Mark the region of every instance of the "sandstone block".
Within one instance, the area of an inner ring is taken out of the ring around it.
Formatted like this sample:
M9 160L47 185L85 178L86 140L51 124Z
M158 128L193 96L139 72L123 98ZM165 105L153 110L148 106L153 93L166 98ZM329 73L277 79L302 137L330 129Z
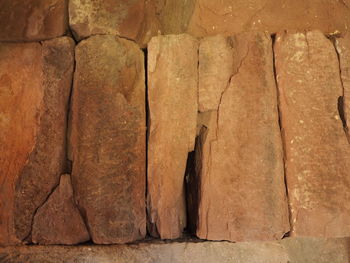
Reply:
M145 107L144 61L143 54L136 44L130 41L111 36L94 36L79 43L76 49L76 69L73 88L70 127L70 157L73 162L72 179L76 201L87 223L93 243L104 244L130 242L144 237L146 232L145 199L146 126Z
M198 45L197 40L188 35L166 35L152 38L148 46L148 94L150 117L149 116L150 125L148 147L148 209L150 221L150 232L154 235L159 234L162 239L178 238L186 224L186 211L184 191L184 177L188 153L194 149L197 113Z
M285 165L291 216L292 236L315 236L334 237L347 236L350 232L350 179L349 175L350 165L350 148L343 125L339 100L343 94L343 89L339 69L339 63L335 49L331 41L318 31L303 33L286 33L277 35L275 46L275 55L282 124L286 158Z
M205 100L212 105L216 105L215 110L209 111L201 120L203 127L199 135L198 159L199 165L200 194L197 236L204 239L237 241L266 240L280 239L289 230L288 211L284 180L283 155L281 136L278 121L277 92L273 71L272 43L270 36L264 33L239 34L226 40L221 37L210 38L202 40L201 45L210 43L209 48L200 48L199 68L209 69L199 71L200 94L199 102ZM208 56L213 53L207 50L218 48L214 54L227 54L224 56ZM213 72L222 72L214 75ZM227 62L218 62L222 60Z
M29 240L33 216L36 210L46 199L59 180L59 176L63 173L66 167L66 125L68 102L73 71L74 55L74 42L69 38L63 37L41 43L13 44L0 43L0 125L1 129L0 140L0 244L12 244Z
M72 245L87 241L90 239L89 235L82 217L74 202L73 191L71 183L70 175L62 175L60 179L60 183L50 196L48 200L38 209L34 217L32 235L32 239L34 243L45 244L59 244Z
M35 1L31 0L2 0L0 3L0 41L32 41L43 40L58 37L64 35L67 30L68 23L67 0L39 0Z

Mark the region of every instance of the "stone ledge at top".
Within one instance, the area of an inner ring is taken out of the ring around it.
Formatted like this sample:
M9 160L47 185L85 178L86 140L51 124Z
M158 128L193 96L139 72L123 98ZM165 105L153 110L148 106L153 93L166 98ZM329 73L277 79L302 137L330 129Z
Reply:
M37 41L51 39L64 35L68 28L68 15L67 8L68 0L40 0L36 1L30 0L0 0L0 41Z
M249 1L243 0L226 0L222 1L202 0L196 0L195 7L188 26L187 33L197 37L220 34L229 35L235 34L244 31L266 31L273 33L285 30L293 30L302 31L316 29L320 29L323 33L346 32L350 26L350 0L335 1L323 0L319 1L309 0L253 0Z
M223 34L227 36L247 31L266 31L273 33L287 29L300 31L318 29L325 33L343 32L347 31L350 24L350 0L336 1L323 0L317 2L310 0L253 0L248 2L244 0L227 0L223 1L201 0L129 0L125 1L111 0L84 0L70 0L69 8L70 18L70 26L79 40L95 34L112 34L134 40L142 47L146 46L152 36L159 34L174 34L187 33L197 37L201 37L210 35Z
M216 262L255 263L265 262L274 263L315 263L349 263L349 256L350 238L336 239L287 238L280 241L268 242L244 242L240 243L218 242L164 242L160 241L148 242L126 245L100 246L40 246L0 247L0 261L13 263L22 262L50 263L71 262L111 262L134 263L141 262L154 263L159 262L184 263L188 262L195 263L218 263Z

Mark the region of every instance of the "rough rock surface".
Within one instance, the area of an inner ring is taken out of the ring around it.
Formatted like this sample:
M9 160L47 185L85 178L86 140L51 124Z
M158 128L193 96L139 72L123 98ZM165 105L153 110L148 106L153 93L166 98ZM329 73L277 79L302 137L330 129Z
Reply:
M150 117L150 126L148 146L148 208L150 223L150 231L153 236L159 234L162 239L172 239L180 236L186 223L186 211L184 191L184 178L188 153L194 149L197 116L198 42L190 35L177 35L160 36L152 38L148 46L148 94Z
M20 263L25 262L47 263L86 262L111 262L134 263L144 262L151 263L167 262L176 263L200 263L204 262L209 263L225 262L244 263L259 263L263 262L276 263L348 263L350 258L349 249L350 239L330 239L288 238L281 241L267 242L243 242L239 243L219 242L147 242L130 245L98 246L52 246L8 247L0 248L0 262Z
M135 43L112 36L94 36L79 43L76 49L76 67L72 100L72 108L70 128L70 158L73 162L72 180L76 201L85 218L93 242L100 244L119 243L130 242L144 237L146 232L145 199L146 128L145 105L144 60L142 52Z
M32 237L32 241L37 244L60 244L69 245L81 243L89 240L90 238L84 222L75 204L73 197L73 191L71 183L70 175L66 174L61 176L59 185L53 192L45 203L38 209L33 221Z
M188 33L198 37L219 34L231 35L236 33L248 31L267 31L272 33L285 30L302 30L319 29L326 33L331 33L337 31L344 32L350 28L350 0L344 0L336 1L322 0L318 1L310 0L227 0L220 1L204 0L197 0L194 9L188 28Z
M218 57L205 57L204 64L219 66L224 75L218 74L217 89L222 91L218 101L217 96L212 97L213 88L208 84L208 94L204 98L211 98L210 102L217 105L215 111L210 111L205 128L200 135L200 143L202 147L196 150L201 152L200 167L200 197L197 236L204 239L215 240L245 241L256 240L269 240L282 238L285 233L289 231L288 210L284 180L283 155L281 137L278 121L277 94L273 70L273 62L272 45L270 35L263 33L250 33L228 38L225 45L222 38L210 38L212 48L222 48L215 53L222 54L230 53L231 61L226 63L217 63ZM205 71L200 71L199 83L207 84L206 80L211 78L211 82L215 84L213 72L219 69ZM200 96L205 95L205 87L200 87ZM226 65L229 69L222 69L222 65ZM225 73L230 69L230 77ZM207 52L204 48L199 52ZM205 44L209 40L203 40ZM200 66L203 61L199 60Z
M39 43L17 44L0 44L0 125L1 129L0 140L0 231L0 244L18 243L30 236L33 215L37 208L44 202L51 191L58 183L60 174L64 173L66 162L66 125L68 102L73 71L74 51L74 43L72 39L65 37Z
M346 124L345 128L348 136L348 140L350 141L349 133L350 117L350 61L350 33L346 33L348 34L343 37L334 39L338 56L341 76L341 80L343 89L343 105L342 105L344 113L344 120Z
M343 91L339 69L339 63L335 49L331 41L318 31L313 31L305 33L277 34L275 46L275 55L282 124L286 158L286 174L291 215L292 236L316 236L335 237L346 236L350 234L350 179L348 171L350 170L350 148L342 122L341 105L341 98Z
M0 0L0 41L31 41L49 39L61 36L66 32L68 23L67 4L68 0L39 0L35 1L31 0Z
M135 40L140 43L147 43L150 38L157 33L159 28L158 21L155 16L155 7L153 1L139 0L125 0L121 1L111 0L71 0L69 3L70 25L77 38L80 39L93 35L100 34L109 34L116 35L130 39Z
M233 56L232 43L230 43L230 39L221 35L210 37L206 37L200 41L199 52L199 89L198 94L199 111L203 112L211 110L216 110L220 101L222 92L224 91L232 74L232 69L234 65L234 60Z

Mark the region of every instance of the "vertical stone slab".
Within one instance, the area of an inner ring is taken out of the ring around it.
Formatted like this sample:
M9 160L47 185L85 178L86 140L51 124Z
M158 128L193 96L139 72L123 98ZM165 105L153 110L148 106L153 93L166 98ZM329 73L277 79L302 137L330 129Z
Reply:
M90 238L84 222L77 207L74 202L73 191L71 183L70 175L66 174L61 176L59 185L53 192L45 203L38 209L33 222L32 239L35 244L60 244L71 245L81 243L89 240Z
M159 234L161 238L166 239L179 238L186 224L186 212L184 190L184 177L188 153L194 149L197 116L198 44L197 40L188 35L166 35L152 38L148 46L148 95L150 116L149 121L150 125L148 147L148 208L150 223L150 231L153 236Z
M68 102L73 71L74 55L74 42L69 38L63 37L41 43L15 44L0 44L0 143L0 244L14 244L30 238L33 215L38 207L44 202L51 191L58 183L59 177L64 171L66 167L66 126Z
M200 136L199 161L200 195L197 236L204 239L217 240L243 241L256 240L270 240L282 238L285 233L289 231L288 212L284 181L283 156L281 137L278 121L277 94L273 70L273 59L271 39L269 35L262 33L250 33L228 38L226 41L219 37L204 39L200 44L199 65L215 65L221 73L217 75L218 81L213 81L216 74L212 74L213 70L200 70L199 81L203 86L198 88L201 90L199 101L205 101L201 96L208 98L211 105L216 105L216 109L208 112L204 120ZM210 49L221 48L214 53L228 55L213 57ZM217 91L213 88L213 84L217 85L217 90L221 91L218 99ZM206 46L210 40L210 48L202 48L202 43ZM231 75L222 75L229 70ZM218 64L219 60L226 61Z
M68 0L1 0L0 3L0 41L32 41L43 40L58 37L64 35L68 28Z
M76 49L76 68L72 100L70 147L70 157L73 162L72 180L76 201L87 223L93 242L99 244L122 243L131 242L144 237L146 232L145 201L145 188L146 136L144 62L143 53L135 43L117 37L107 36L94 36L80 42Z
M331 41L318 31L313 31L305 33L285 33L277 35L275 46L275 55L281 114L286 157L286 174L291 215L292 236L315 236L334 237L347 236L350 232L350 179L349 175L350 165L350 148L338 109L339 105L339 99L343 94L339 68L339 63L335 49Z

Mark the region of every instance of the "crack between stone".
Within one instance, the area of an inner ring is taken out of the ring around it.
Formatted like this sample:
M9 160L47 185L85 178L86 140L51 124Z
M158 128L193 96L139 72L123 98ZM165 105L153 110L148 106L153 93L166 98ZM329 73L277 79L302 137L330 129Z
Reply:
M289 236L289 234L292 230L292 220L291 216L292 216L289 196L288 187L286 168L286 162L287 158L286 153L286 142L282 121L282 117L280 93L279 91L277 78L276 61L275 48L276 34L272 34L271 36L272 42L273 70L274 77L276 90L277 100L278 121L280 132L282 146L283 156L283 166L284 180L283 180L285 188L286 198L287 203L288 207L288 213L289 225L290 229L289 232L285 233L284 232L284 236ZM308 46L308 41L307 44ZM308 48L309 50L309 45Z
M343 95L338 98L338 113L343 125L343 129L347 140L350 145L350 137L349 128L347 122L347 117L346 119L347 114L345 104L346 104L345 95L345 91L342 74L341 64L340 55L337 48L336 43L336 38L334 37L329 37L330 40L334 48L335 52L337 56L338 67L339 73L339 77L342 90L342 94Z

